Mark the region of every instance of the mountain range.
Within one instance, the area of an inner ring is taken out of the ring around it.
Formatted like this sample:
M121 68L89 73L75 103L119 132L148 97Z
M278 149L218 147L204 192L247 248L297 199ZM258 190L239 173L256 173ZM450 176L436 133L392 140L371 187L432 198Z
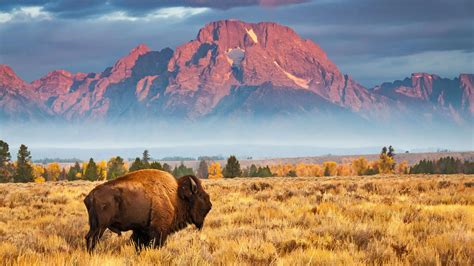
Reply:
M289 27L270 22L250 23L234 20L224 20L206 24L199 32L196 38L174 49L167 48L153 52L145 44L140 44L110 67L99 73L71 73L65 70L55 70L43 77L30 83L23 81L8 65L0 65L0 121L112 121L124 119L182 119L194 121L216 117L229 119L250 117L257 118L315 116L342 114L369 121L405 121L413 123L447 122L462 126L471 126L474 115L474 74L460 74L458 78L448 79L433 74L416 73L402 80L384 83L373 88L366 88L347 75L343 74L316 43L302 38Z

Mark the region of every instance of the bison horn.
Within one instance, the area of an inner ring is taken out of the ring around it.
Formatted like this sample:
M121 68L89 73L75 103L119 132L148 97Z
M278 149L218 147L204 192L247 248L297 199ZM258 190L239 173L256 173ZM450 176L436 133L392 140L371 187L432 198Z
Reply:
M197 185L193 178L190 176L189 177L191 185L191 190L194 194L195 193L197 189Z

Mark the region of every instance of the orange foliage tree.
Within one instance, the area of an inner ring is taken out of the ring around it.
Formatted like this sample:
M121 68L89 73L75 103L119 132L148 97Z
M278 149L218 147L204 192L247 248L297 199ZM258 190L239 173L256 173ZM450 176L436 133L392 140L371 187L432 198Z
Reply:
M211 179L216 179L223 178L222 169L220 163L216 162L212 162L208 167L208 178Z

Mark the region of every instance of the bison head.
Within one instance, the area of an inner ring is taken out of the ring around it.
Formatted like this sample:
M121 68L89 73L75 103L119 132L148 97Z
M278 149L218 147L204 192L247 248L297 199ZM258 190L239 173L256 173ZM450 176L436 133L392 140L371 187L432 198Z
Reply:
M179 186L178 193L181 199L185 200L189 205L189 216L193 224L199 229L201 229L203 225L205 217L212 208L212 204L209 196L204 190L199 179L196 177L191 175L187 175L182 177L178 179L178 184Z

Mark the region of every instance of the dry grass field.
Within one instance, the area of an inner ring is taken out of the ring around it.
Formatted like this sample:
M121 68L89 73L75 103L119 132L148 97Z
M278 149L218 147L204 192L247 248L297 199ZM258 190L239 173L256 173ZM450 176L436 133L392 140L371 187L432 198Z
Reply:
M129 234L118 236L107 231L96 250L91 256L85 251L84 236L88 229L86 210L82 202L85 195L99 183L83 182L55 182L39 184L0 184L0 262L4 265L167 265L205 265L209 264L258 265L312 265L405 264L428 265L474 265L474 176L461 175L439 176L415 176L336 177L328 178L245 178L229 180L209 180L204 182L213 202L213 207L201 232L190 226L169 238L165 247L136 254L128 240Z

